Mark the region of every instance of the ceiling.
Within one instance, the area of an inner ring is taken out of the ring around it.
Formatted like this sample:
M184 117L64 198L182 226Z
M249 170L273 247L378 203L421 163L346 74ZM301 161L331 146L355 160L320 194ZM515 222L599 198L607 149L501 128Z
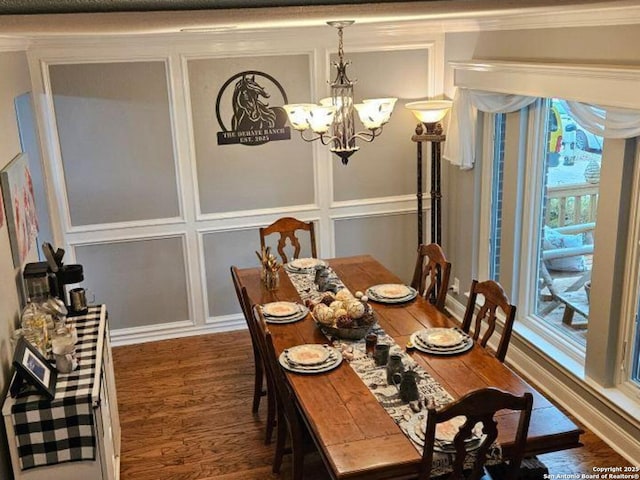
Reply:
M381 3L397 3L396 0L371 0L367 1L355 0L218 0L97 0L0 0L0 14L39 14L72 13L138 12L208 10L246 8L260 8L294 6L331 5L346 4Z
M354 19L359 23L396 22L419 20L439 22L450 21L473 21L483 18L515 18L524 13L558 11L565 11L572 6L591 9L614 5L627 5L635 3L630 0L480 0L421 0L407 1L385 0L149 0L0 0L0 37L38 37L85 35L95 36L108 35L165 34L183 31L275 28L295 26L303 27L324 25L327 20Z

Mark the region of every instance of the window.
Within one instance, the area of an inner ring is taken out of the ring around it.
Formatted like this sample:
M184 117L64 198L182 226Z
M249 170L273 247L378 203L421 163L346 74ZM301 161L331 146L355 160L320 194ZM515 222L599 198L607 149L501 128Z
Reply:
M502 208L504 180L505 135L506 115L497 113L494 117L494 132L492 173L491 212L489 242L489 278L499 282L500 278L500 264L502 229Z
M547 122L544 176L542 184L540 216L537 220L539 244L537 278L540 278L534 313L544 322L562 335L584 347L586 342L588 324L591 269L594 247L593 233L595 229L602 153L602 138L587 132L569 112L565 102L554 97L545 103Z

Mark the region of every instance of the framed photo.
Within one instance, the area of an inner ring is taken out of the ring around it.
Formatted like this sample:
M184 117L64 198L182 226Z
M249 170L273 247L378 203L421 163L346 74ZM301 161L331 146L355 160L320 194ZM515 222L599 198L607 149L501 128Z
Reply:
M16 377L13 382L18 384L12 386L12 394L23 390L22 386L25 382L29 385L35 388L36 392L44 395L50 399L54 399L57 375L57 371L43 356L39 351L24 338L20 338L14 354L13 363L16 369Z
M14 265L15 269L21 267L34 244L38 233L38 223L32 179L28 165L28 156L24 153L19 153L0 173L0 181L5 210Z

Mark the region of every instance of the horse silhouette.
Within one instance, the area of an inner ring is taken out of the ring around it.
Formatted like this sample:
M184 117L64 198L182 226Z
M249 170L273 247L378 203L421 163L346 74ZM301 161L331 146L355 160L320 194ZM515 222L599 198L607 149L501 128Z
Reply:
M255 80L255 75L250 76L244 75L235 84L232 100L233 104L232 130L255 130L276 127L277 121L277 116L273 108L269 107L268 103L261 102L260 97L268 98L271 96Z

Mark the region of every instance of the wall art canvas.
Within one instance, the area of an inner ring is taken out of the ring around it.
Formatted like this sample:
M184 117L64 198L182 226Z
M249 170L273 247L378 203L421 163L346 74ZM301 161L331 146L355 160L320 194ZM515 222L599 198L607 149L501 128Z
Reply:
M14 264L16 268L20 267L23 263L36 241L38 232L38 221L35 206L33 184L28 165L28 157L24 152L14 158L0 173L0 180L5 209Z

